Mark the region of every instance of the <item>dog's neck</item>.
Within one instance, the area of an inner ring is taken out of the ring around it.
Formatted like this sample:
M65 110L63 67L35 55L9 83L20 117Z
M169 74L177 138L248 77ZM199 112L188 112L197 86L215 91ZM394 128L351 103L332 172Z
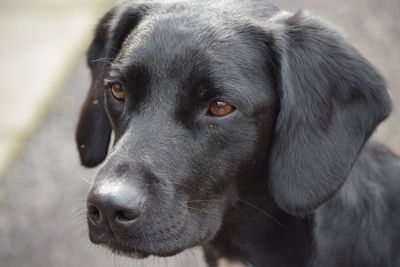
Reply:
M232 260L238 260L250 266L256 267L260 266L283 267L281 266L301 267L305 266L310 255L312 235L310 230L312 222L312 217L307 217L301 218L290 215L279 209L268 193L261 187L256 187L252 186L246 191L241 192L237 201L233 207L229 210L224 218L223 224L221 229L215 238L208 244L203 246L208 264L211 266L217 266L218 259L225 258Z

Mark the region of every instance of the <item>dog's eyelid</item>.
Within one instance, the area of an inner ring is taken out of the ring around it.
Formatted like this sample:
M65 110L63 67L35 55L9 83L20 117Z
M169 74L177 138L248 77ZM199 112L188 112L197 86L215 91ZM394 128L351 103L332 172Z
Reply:
M110 92L114 99L118 100L118 101L122 102L124 101L126 96L126 92L125 87L123 83L117 80L106 78L104 79L104 83L105 89L109 92Z
M121 83L115 82L116 83L111 83L109 88L114 98L119 101L124 101L126 96L126 92L124 87Z
M108 78L105 78L103 81L103 85L104 83L105 88L111 88L113 84L118 84L124 87L124 81L123 83L121 79L111 78L112 77Z
M114 81L110 79L104 79L103 84L105 88L109 88L110 87L113 82L114 84Z
M124 78L123 74L118 68L114 67L110 67L106 73L104 78L103 80L103 84L107 87L108 87L113 83L119 83L123 84Z
M207 111L207 115L217 117L223 117L228 115L232 113L236 110L236 107L228 102L224 100L221 98L214 98L210 103Z

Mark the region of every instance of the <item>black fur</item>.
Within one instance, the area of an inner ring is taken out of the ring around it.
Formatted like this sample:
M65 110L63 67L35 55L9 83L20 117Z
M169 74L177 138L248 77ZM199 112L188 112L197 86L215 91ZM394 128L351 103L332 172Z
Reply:
M145 209L133 226L124 232L114 232L89 222L90 238L120 253L144 256L148 255L169 256L193 246L203 245L209 265L215 267L220 257L240 260L249 266L370 267L377 266L393 267L400 266L400 200L397 193L400 189L400 160L384 147L367 141L377 125L390 114L391 106L384 80L371 64L324 22L303 11L294 14L286 13L261 0L228 0L224 1L201 1L127 2L111 10L100 22L88 54L88 62L92 72L93 82L81 114L76 137L82 162L86 166L93 167L106 159L96 175L92 190L106 181L122 182L143 200ZM217 98L233 105L237 110L224 117L214 117L207 112L209 104ZM116 81L125 88L127 96L123 102L114 99L109 88ZM106 157L112 127L115 134L115 143L110 154Z

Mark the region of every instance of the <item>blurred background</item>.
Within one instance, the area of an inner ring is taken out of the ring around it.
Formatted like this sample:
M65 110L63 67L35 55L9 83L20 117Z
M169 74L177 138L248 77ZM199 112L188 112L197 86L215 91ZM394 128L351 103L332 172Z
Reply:
M97 19L115 2L108 0L0 0L0 7L0 183L0 267L99 266L204 266L201 250L194 249L171 258L165 259L152 258L145 261L135 261L115 256L103 249L90 244L87 235L84 202L93 171L80 166L74 142L74 130L80 107L89 85L89 74L84 62L84 53L92 36ZM323 0L272 0L278 7L291 11L305 8L338 26L352 44L381 71L387 80L395 109L391 117L382 124L374 137L387 145L400 156L400 25L398 21L400 14L400 0L339 0L333 1Z

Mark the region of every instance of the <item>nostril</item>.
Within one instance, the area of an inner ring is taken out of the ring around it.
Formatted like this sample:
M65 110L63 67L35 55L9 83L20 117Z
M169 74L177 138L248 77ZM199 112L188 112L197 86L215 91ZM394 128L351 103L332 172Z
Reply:
M88 208L88 214L89 218L93 220L95 222L99 221L100 217L101 217L100 212L97 207L93 205L89 205Z
M138 219L144 212L143 208L145 201L144 196L134 187L121 181L115 182L110 182L105 180L98 184L92 187L88 194L87 201L87 218L90 227L94 227L93 229L103 230L113 232L122 232L132 228L136 224L138 223Z
M115 220L118 222L125 223L130 222L134 220L138 217L139 217L140 213L136 211L132 210L119 210L115 212Z

